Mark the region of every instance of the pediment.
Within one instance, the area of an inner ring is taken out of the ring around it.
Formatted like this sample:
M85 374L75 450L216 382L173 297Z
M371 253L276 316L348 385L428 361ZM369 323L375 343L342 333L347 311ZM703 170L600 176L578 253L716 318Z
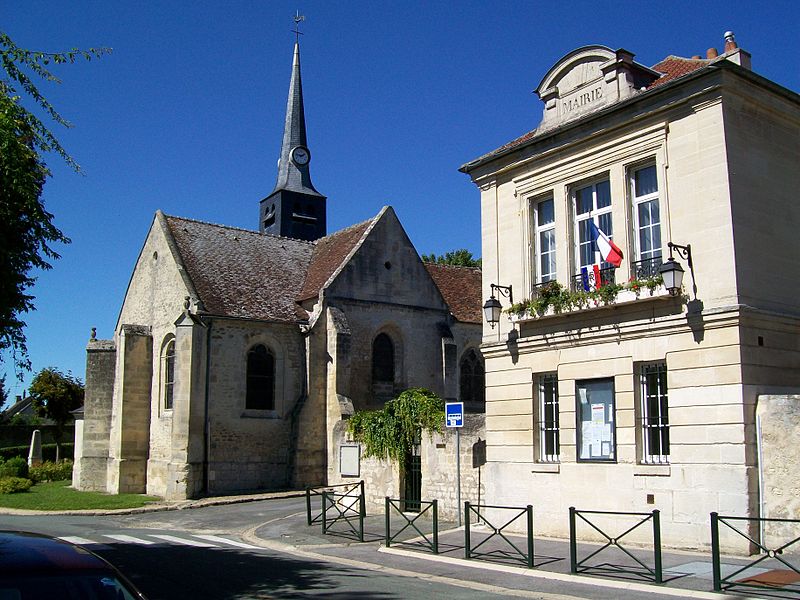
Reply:
M558 61L547 73L535 91L541 97L547 91L556 88L560 96L582 87L591 82L600 80L603 75L600 66L616 58L616 53L608 47L597 45L579 48L571 52Z

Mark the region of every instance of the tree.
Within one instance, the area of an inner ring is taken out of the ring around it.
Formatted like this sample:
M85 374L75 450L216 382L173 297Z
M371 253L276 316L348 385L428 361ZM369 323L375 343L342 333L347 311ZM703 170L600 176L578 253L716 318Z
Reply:
M481 267L481 258L475 259L470 251L466 249L458 249L438 256L433 253L429 255L422 254L422 260L429 263L451 265L451 266L474 267Z
M69 239L53 224L53 215L46 210L41 199L44 184L50 173L41 155L51 151L58 154L78 173L81 169L40 119L21 105L17 88L32 98L47 115L60 125L72 127L42 95L23 68L51 83L61 82L47 67L51 64L74 63L77 58L90 59L111 52L105 48L82 50L75 49L59 53L34 52L20 48L4 33L0 31L0 60L6 76L0 79L0 274L0 362L4 351L10 351L17 370L31 370L21 314L34 310L33 296L26 292L36 280L31 274L34 269L51 269L49 261L60 257L51 246L57 243L69 243Z
M8 396L8 391L6 388L6 375L3 375L0 379L0 411L7 400Z
M60 445L64 427L72 418L71 412L82 406L84 397L84 387L82 382L70 374L64 374L52 367L43 369L34 377L29 390L34 410L39 417L50 419L56 423L56 430L54 437L56 444L56 462L60 457Z

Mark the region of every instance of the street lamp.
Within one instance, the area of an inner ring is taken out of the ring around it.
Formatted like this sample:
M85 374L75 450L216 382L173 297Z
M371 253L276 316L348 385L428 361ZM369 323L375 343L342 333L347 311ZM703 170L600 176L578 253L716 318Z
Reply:
M491 294L490 298L485 303L483 307L485 318L493 330L495 324L499 322L502 309L501 303L495 298L494 293L496 289L500 295L508 297L511 304L513 304L512 286L503 286L494 284L490 284Z
M662 277L664 285L670 295L676 296L681 292L684 270L678 262L673 258L673 250L677 251L680 256L686 259L690 270L693 270L691 247L690 243L684 246L668 242L668 247L670 251L670 255L667 261L660 266L659 272Z

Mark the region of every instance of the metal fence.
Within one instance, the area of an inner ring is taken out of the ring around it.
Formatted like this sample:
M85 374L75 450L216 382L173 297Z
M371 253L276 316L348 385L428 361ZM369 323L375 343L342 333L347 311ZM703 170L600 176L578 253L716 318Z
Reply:
M333 533L347 537L353 536L360 542L364 542L364 520L366 515L365 498L362 487L361 493L357 495L327 491L322 491L322 528L323 534ZM338 524L341 529L333 530Z
M306 498L307 520L308 526L321 522L323 514L323 507L322 496L324 491L332 492L337 489L341 489L343 494L348 494L352 495L355 490L360 496L364 496L364 482L362 480L358 482L328 486L306 487ZM313 507L314 499L318 497L320 498L319 510L315 513Z
M433 554L438 554L438 501L416 501L419 512L415 513L412 518L405 514L402 507L406 505L406 499L392 499L386 496L385 501L385 544L388 549L392 543L412 545L430 550ZM430 511L432 520L432 530L430 537L417 526L417 522ZM400 535L410 528L420 536L414 542L404 541L397 541ZM401 518L402 527L392 534L391 515L395 511Z
M711 512L711 528L713 583L715 591L724 591L732 588L753 589L764 591L779 592L781 597L785 597L789 594L800 597L800 565L797 561L800 553L800 535L773 548L755 539L747 533L736 527L733 523L756 523L763 524L773 523L800 525L800 520L790 519L777 519L722 516L715 512ZM722 577L722 567L720 557L720 525L731 530L751 543L759 550L760 556L748 563ZM748 577L744 572L763 563L765 567L768 559L776 560L783 569L771 570L764 574ZM793 554L794 564L789 559L789 554ZM800 533L800 526L794 533Z
M525 507L517 507L482 505L465 502L464 506L465 524L465 558L470 559L490 559L520 562L533 569L534 563L533 520L533 507L529 505ZM507 535L509 527L518 522L521 517L525 519L527 547L526 551L518 547ZM471 518L474 515L492 532L478 543L472 546ZM510 519L498 527L486 517L486 510L499 511L500 514L511 515ZM499 542L499 547L493 549L489 542Z
M663 583L660 525L660 511L654 510L650 513L617 512L603 511L580 511L570 506L569 513L570 549L570 568L572 574L587 573L600 574L612 576L622 574L626 574L651 579L658 584ZM621 539L648 522L652 522L652 539L654 564L652 568L637 557L620 543ZM579 561L577 547L577 522L579 518L604 537L606 542L598 549ZM634 517L640 519L621 534L614 538L601 529L596 523L591 521L588 515L602 515ZM596 565L588 564L590 560L610 548L616 548L641 568L610 564Z

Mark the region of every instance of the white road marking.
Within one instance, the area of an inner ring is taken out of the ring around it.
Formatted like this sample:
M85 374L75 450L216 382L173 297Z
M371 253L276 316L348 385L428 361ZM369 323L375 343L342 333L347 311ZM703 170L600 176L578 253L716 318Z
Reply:
M183 538L176 537L171 535L159 534L149 534L153 537L156 538L173 543L183 545L198 547L213 548L217 547L216 545Z
M261 547L233 540L231 540L221 537L213 535L199 534L195 534L195 538L196 537L209 541L214 542L225 544L241 548L247 549L264 550Z
M103 536L117 541L142 545L152 545L156 543L152 541L128 535L122 534L106 534Z
M74 544L81 545L94 545L100 543L88 539L76 536L64 536L57 538Z

